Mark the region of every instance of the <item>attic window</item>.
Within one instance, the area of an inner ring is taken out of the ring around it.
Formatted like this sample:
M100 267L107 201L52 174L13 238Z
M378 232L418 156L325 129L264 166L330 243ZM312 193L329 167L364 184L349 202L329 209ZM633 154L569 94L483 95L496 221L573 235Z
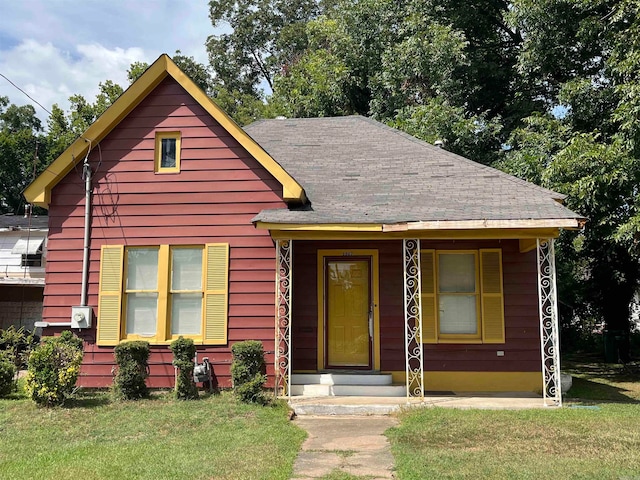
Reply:
M180 132L157 132L155 142L155 173L176 173L180 172L180 155L181 137Z

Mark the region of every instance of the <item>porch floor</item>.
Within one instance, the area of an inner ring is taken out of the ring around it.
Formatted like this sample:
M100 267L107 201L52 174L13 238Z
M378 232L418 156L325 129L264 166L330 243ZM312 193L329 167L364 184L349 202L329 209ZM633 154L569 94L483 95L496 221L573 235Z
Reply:
M425 395L424 400L417 398L395 397L375 397L341 396L316 397L294 396L289 399L289 404L297 415L388 415L406 408L423 407L435 407L469 409L499 409L511 410L541 408L552 408L544 405L542 397L533 393L525 392L453 392L453 395Z

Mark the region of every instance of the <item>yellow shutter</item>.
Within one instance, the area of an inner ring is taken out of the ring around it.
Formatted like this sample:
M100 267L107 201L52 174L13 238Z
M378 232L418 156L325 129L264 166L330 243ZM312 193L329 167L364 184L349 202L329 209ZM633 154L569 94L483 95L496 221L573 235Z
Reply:
M480 249L481 287L481 295L483 334L483 343L505 343L504 312L501 249Z
M97 331L97 344L105 346L117 345L120 339L121 321L122 279L123 266L124 246L121 245L117 246L103 246L101 250L100 276L98 310Z
M436 298L435 256L435 250L421 250L421 289L422 311L422 329L423 343L437 343L438 336L437 333Z
M206 244L205 249L205 268L204 315L205 323L204 328L203 343L211 345L222 345L227 343L228 295L229 244Z

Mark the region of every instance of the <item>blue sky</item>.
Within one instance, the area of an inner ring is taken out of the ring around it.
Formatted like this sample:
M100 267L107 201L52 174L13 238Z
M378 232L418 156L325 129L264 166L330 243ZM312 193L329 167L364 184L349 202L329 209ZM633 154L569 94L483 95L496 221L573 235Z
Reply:
M69 95L81 94L91 102L97 93L99 82L109 79L127 87L126 70L133 61L144 61L150 63L162 53L173 54L177 49L203 63L208 64L204 42L214 31L208 16L208 0L86 0L82 1L60 0L9 0L3 4L0 19L0 71L50 110L54 102L66 110ZM8 96L12 103L19 104L33 103L0 76L0 96ZM40 118L44 120L48 115L36 106Z

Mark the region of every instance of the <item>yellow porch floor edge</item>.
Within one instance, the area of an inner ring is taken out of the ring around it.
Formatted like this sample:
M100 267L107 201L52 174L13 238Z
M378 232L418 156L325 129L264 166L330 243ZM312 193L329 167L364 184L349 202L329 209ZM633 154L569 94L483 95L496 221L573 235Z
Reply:
M542 389L542 372L489 372L441 371L424 371L424 391L484 392L533 392L540 393ZM385 371L381 373L391 373L394 383L400 384L405 382L405 371Z

